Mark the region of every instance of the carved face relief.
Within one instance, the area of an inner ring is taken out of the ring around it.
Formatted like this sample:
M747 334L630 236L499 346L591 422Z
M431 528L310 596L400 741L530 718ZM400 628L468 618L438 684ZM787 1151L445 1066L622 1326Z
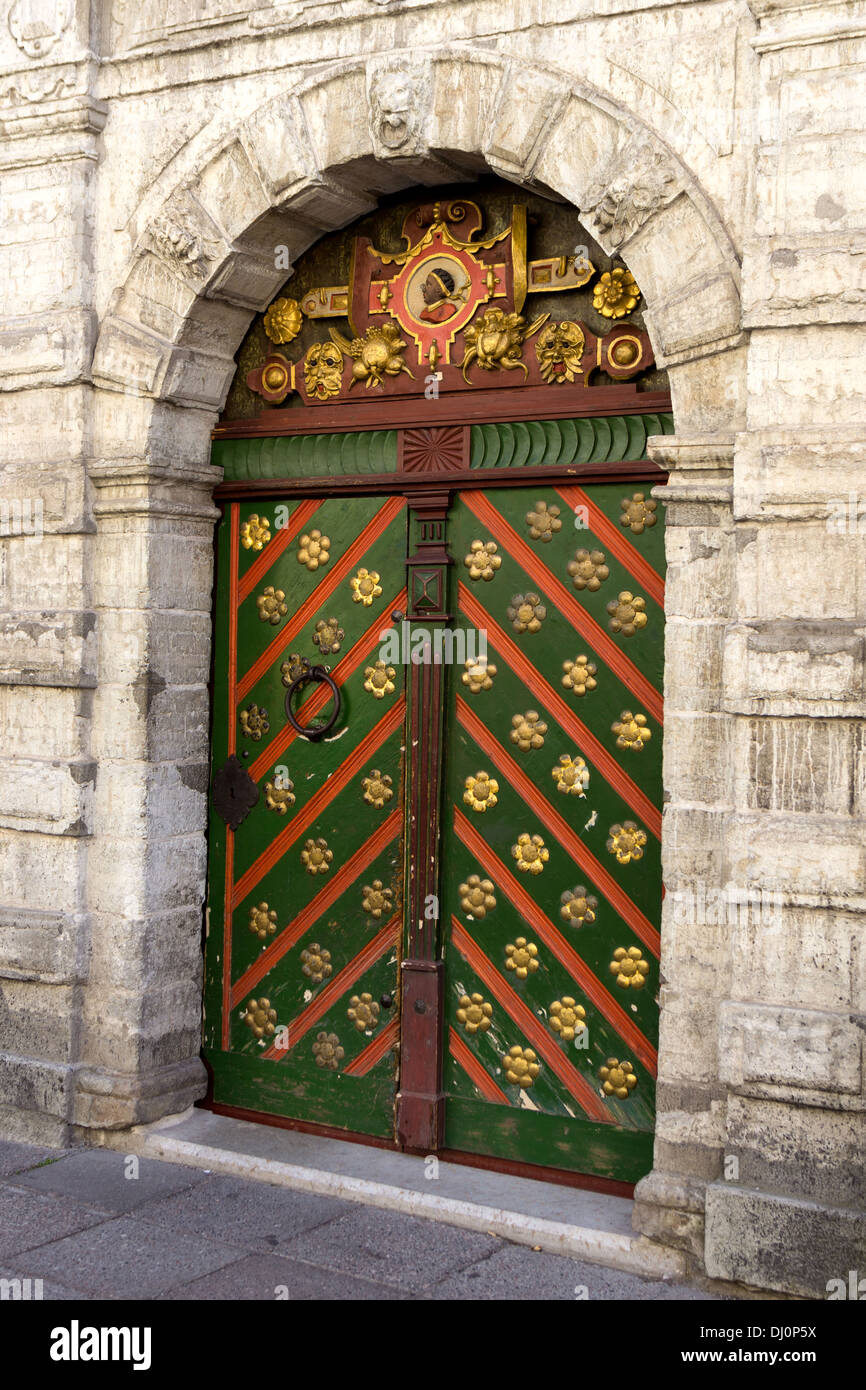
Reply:
M321 400L340 394L343 361L342 352L335 343L329 341L314 344L308 351L304 360L305 385L308 395Z
M542 378L547 383L573 382L576 376L580 376L581 361L585 345L585 336L579 325L574 321L551 322L543 329L537 341L536 354Z

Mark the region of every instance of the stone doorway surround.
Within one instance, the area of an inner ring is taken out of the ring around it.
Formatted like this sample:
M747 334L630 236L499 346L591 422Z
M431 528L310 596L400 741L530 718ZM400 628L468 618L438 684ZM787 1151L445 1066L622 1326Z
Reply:
M12 810L0 819L3 848L4 995L19 990L21 1016L52 1021L4 1035L0 1080L0 1122L9 1134L52 1143L141 1125L184 1110L206 1090L199 1048L214 517L210 435L236 366L232 358L254 311L261 311L287 278L276 247L294 259L320 236L368 212L381 195L420 184L435 187L487 169L519 185L572 203L605 251L622 254L643 290L656 361L668 370L677 433L649 446L671 477L655 494L667 505L666 708L661 1030L655 1168L636 1190L635 1228L720 1279L808 1294L866 1260L866 1219L856 1209L863 1182L862 999L857 1014L855 975L864 968L861 834L844 800L845 769L856 762L863 697L863 580L835 581L832 573L863 574L861 537L826 533L826 481L804 489L801 471L825 465L839 482L859 446L846 439L837 458L812 435L822 381L844 394L828 362L818 373L807 327L792 358L784 311L765 308L754 248L747 315L740 301L740 247L702 186L712 153L679 125L664 143L640 114L562 70L470 44L327 65L251 111L209 150L195 142L152 183L134 217L137 244L100 323L91 362L92 306L68 318L69 364L61 407L47 391L18 390L10 414L21 431L39 410L39 429L87 465L67 474L79 516L31 545L30 586L64 583L63 614L45 615L34 645L55 653L47 675L22 659L5 691L9 727L24 726L23 691L35 689L39 721L52 729L58 767L47 793L25 761L12 779ZM780 894L780 925L715 925L698 905L728 884ZM96 146L105 110L91 102L82 138Z

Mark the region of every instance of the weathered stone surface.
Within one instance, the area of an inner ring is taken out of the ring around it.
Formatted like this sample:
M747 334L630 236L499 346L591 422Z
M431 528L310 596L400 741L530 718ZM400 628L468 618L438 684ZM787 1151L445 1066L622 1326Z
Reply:
M845 1274L864 1235L850 1211L863 1141L864 893L866 526L863 467L866 211L859 67L865 43L829 1L653 5L540 6L515 23L513 6L430 3L329 8L209 5L206 24L161 1L122 8L101 28L81 5L36 61L8 26L0 30L3 206L0 215L0 379L4 407L0 456L0 1127L37 1142L64 1142L76 1128L122 1127L185 1108L205 1090L198 1057L213 520L210 438L247 325L286 279L276 248L293 260L324 231L348 225L400 187L436 187L486 168L573 205L637 276L657 357L668 364L676 430L648 450L671 477L655 494L667 511L665 814L659 1115L654 1170L637 1189L637 1228L723 1277L774 1290L824 1295L824 1276ZM719 921L716 905L745 890L776 895L772 920L745 911Z

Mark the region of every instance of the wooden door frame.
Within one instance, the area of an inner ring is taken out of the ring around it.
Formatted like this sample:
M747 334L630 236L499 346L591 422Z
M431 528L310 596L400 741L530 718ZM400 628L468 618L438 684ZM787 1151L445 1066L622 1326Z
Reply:
M618 416L673 411L669 392L640 392L632 384L595 387L556 386L482 389L433 399L361 399L332 406L267 409L254 418L223 422L212 431L213 440L332 434L388 429L399 433L396 473L235 480L219 484L213 493L217 502L386 493L406 498L409 517L407 620L443 628L451 620L447 605L449 557L444 525L454 494L469 489L604 482L665 484L669 474L649 459L550 467L470 468L470 433L473 425ZM216 1113L413 1153L436 1153L455 1161L629 1196L631 1183L443 1150L445 1095L442 1078L444 1059L444 963L439 919L429 925L423 910L428 895L438 896L445 672L442 663L412 664L407 689L407 746L422 750L415 765L407 758L404 799L404 924L400 998L400 1060L395 1122L396 1138L390 1142L333 1128L214 1103L211 1070L207 1095L200 1104Z

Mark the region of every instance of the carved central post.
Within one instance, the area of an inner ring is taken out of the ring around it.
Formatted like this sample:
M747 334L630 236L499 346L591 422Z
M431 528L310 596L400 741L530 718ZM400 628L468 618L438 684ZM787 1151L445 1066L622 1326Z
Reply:
M397 1104L397 1134L402 1146L429 1151L442 1146L445 1098L442 1087L443 962L441 956L438 871L445 671L441 635L450 615L445 610L449 558L444 540L450 493L432 489L414 497L410 505L411 554L407 562L409 604L410 644L408 744L406 751L406 879L407 929L402 972L402 1034L400 1087Z

